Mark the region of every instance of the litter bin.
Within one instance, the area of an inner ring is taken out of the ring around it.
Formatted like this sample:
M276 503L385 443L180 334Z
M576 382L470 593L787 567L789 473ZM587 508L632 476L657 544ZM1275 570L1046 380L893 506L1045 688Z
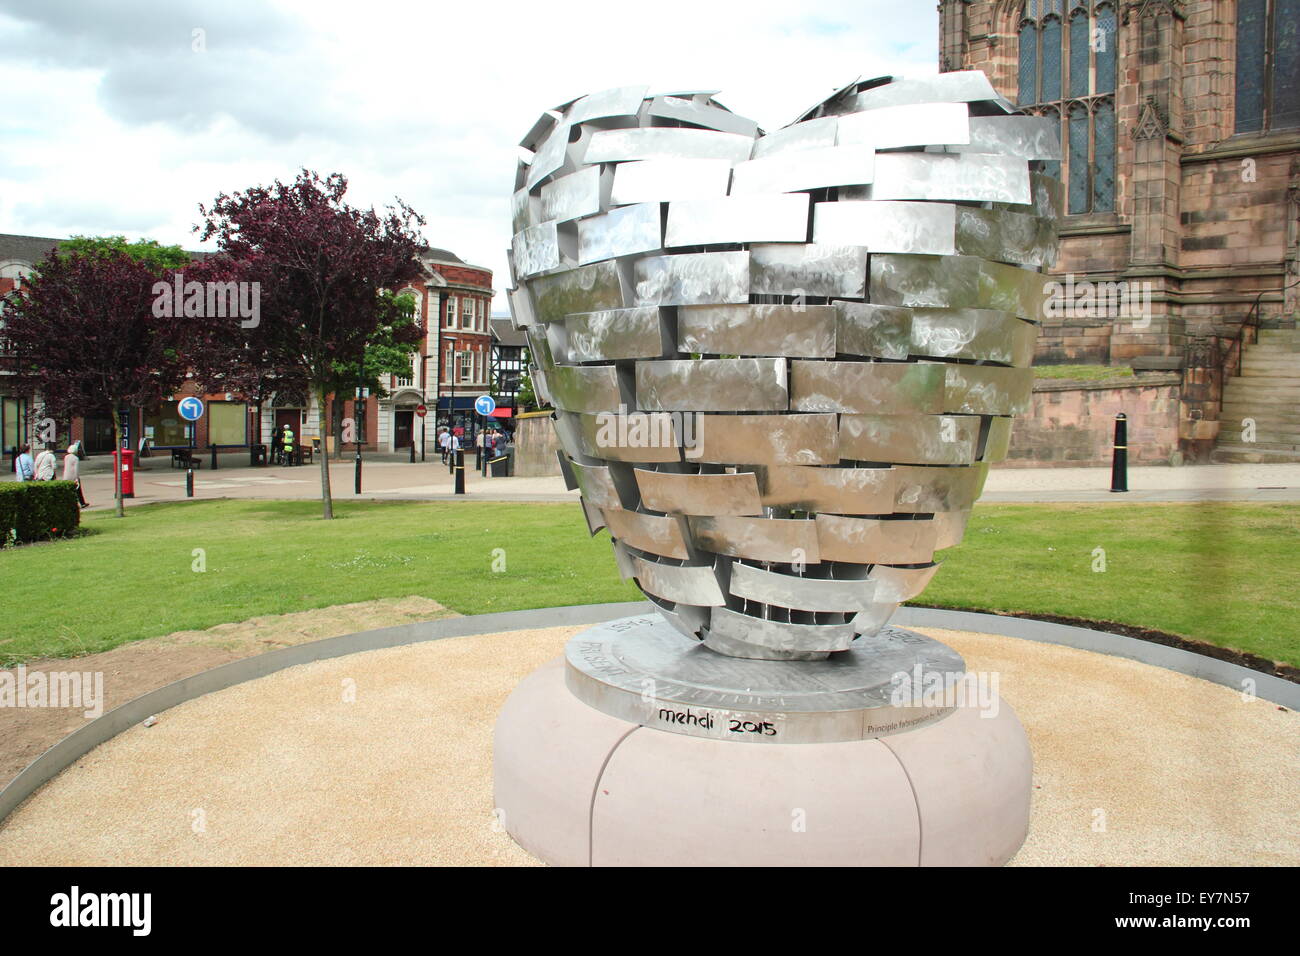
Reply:
M513 474L514 456L514 445L507 445L496 452L491 463L491 477L507 477Z
M127 448L127 450L113 450L113 454L115 472L120 472L120 485L123 498L134 498L134 476L135 452ZM119 466L119 454L120 456L120 469Z
M257 443L252 445L250 449L250 466L256 466L260 465L265 466L268 462L268 450L266 444Z

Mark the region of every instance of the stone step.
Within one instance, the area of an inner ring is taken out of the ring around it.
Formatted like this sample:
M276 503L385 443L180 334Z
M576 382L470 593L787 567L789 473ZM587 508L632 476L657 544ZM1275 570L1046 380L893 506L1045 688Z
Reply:
M1250 378L1231 378L1225 384L1224 389L1225 393L1234 391L1255 397L1264 397L1273 396L1276 401L1290 401L1300 404L1300 389L1292 385L1281 384L1262 378L1254 377Z
M1252 352L1247 353L1241 364L1244 374L1256 369L1265 370L1276 370L1281 374L1294 374L1300 370L1300 352L1289 358L1272 356L1259 356Z
M1239 406L1225 406L1221 412L1219 420L1229 426L1238 426L1247 419L1253 420L1258 428L1266 428L1287 433L1300 432L1300 416L1270 411L1253 410Z
M1300 397L1300 376L1254 372L1240 376L1232 377L1227 381L1229 385L1239 382L1246 384L1290 390Z
M1220 444L1211 452L1211 461L1218 463L1236 463L1247 464L1300 462L1300 449L1290 450L1283 448L1260 447L1256 444Z

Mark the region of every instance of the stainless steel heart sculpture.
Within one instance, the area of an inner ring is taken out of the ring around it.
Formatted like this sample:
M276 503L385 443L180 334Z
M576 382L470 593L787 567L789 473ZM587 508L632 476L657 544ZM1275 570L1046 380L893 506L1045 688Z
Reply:
M649 96L643 87L591 94L544 114L524 138L513 203L511 310L516 326L527 329L538 396L553 404L565 479L580 491L590 530L609 529L619 567L678 630L726 656L773 660L819 660L881 630L899 603L918 596L939 567L935 553L958 543L991 463L1005 458L1013 416L1029 406L1036 325L1047 293L1039 268L1054 262L1063 191L1049 171L1061 156L1053 122L1017 114L978 71L919 79L855 81L781 130L767 135L703 91Z

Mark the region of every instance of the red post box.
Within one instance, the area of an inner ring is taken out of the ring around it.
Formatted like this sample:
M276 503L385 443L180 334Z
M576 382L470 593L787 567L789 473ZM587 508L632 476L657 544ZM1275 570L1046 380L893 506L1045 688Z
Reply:
M113 451L114 465L115 472L119 473L122 498L134 498L134 470L135 453L132 449Z

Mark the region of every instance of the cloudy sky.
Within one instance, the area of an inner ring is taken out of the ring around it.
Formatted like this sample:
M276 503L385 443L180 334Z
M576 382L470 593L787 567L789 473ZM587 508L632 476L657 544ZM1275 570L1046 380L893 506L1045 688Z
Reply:
M57 237L118 233L200 248L192 231L199 204L222 192L291 177L302 167L347 175L353 204L383 206L399 195L426 217L425 240L494 270L498 291L508 286L509 205L519 141L542 111L590 91L649 83L652 92L718 88L724 104L773 130L856 76L929 74L937 71L937 15L934 0L822 0L811 9L790 0L518 3L375 0L0 0L0 85L8 94L0 114L0 232Z

